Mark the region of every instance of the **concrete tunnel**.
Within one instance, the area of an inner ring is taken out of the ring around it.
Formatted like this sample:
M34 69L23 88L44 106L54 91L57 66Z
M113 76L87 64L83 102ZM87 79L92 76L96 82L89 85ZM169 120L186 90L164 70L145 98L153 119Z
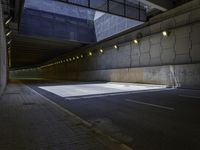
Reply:
M61 150L71 149L76 150L100 149L123 150L131 149L136 150L175 150L179 149L186 150L200 149L200 132L199 128L200 122L200 78L200 0L194 0L64 0L0 0L0 123L0 150L52 150L56 149Z

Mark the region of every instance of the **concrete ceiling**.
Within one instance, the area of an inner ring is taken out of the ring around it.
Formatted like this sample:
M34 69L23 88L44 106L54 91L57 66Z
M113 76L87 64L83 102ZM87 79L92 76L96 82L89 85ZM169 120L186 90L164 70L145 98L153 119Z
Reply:
M3 5L4 14L4 18L5 20L11 17L12 18L12 22L7 26L6 27L6 32L10 30L12 30L12 32L11 36L7 38L7 42L11 40L12 40L11 45L11 62L12 68L23 68L40 65L41 64L51 59L61 55L69 51L73 50L77 48L86 45L83 43L71 41L68 41L60 39L53 39L55 38L50 39L46 38L32 37L25 35L20 35L18 31L19 31L19 25L23 10L23 8L24 0L2 0L1 2Z
M62 41L46 39L34 38L33 37L21 36L17 35L19 36L14 37L12 43L11 56L11 60L12 68L16 68L27 67L35 66L43 63L51 59L61 55L69 51L82 46L85 45L77 42L67 41Z

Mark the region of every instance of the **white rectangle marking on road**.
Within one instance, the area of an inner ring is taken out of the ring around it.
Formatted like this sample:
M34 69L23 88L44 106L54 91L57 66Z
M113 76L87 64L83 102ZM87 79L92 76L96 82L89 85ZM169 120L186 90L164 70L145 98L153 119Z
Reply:
M200 97L188 95L178 95L181 97L185 97L189 98L200 99Z
M151 106L154 107L168 110L172 111L176 110L174 108L170 107L163 106L149 103L137 101L130 99L126 99L126 101L135 103L143 105Z

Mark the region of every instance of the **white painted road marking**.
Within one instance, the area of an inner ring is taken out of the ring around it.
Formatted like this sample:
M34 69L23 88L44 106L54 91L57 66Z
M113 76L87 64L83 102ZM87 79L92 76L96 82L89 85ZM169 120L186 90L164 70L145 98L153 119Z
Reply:
M162 85L146 85L140 84L142 85L129 84L123 83L125 84L119 83L100 83L88 84L80 83L78 84L74 84L58 85L40 86L39 87L39 88L57 95L64 98L70 97L83 96L95 95L102 94L118 93L127 92L142 91L147 90L145 91L156 90L162 90L166 89L166 86Z
M168 110L172 111L176 110L174 108L170 107L163 106L149 103L137 101L130 99L125 99L126 101L139 104L144 105L150 106L154 107Z
M187 95L178 95L181 97L185 97L189 98L200 99L200 97Z

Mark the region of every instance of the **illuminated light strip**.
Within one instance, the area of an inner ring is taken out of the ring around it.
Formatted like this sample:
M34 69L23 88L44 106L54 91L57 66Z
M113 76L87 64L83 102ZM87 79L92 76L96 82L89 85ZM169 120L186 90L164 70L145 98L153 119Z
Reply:
M11 22L12 18L12 17L8 19L5 23L5 25L7 25Z
M10 31L6 33L6 36L8 36L13 32L11 31Z

